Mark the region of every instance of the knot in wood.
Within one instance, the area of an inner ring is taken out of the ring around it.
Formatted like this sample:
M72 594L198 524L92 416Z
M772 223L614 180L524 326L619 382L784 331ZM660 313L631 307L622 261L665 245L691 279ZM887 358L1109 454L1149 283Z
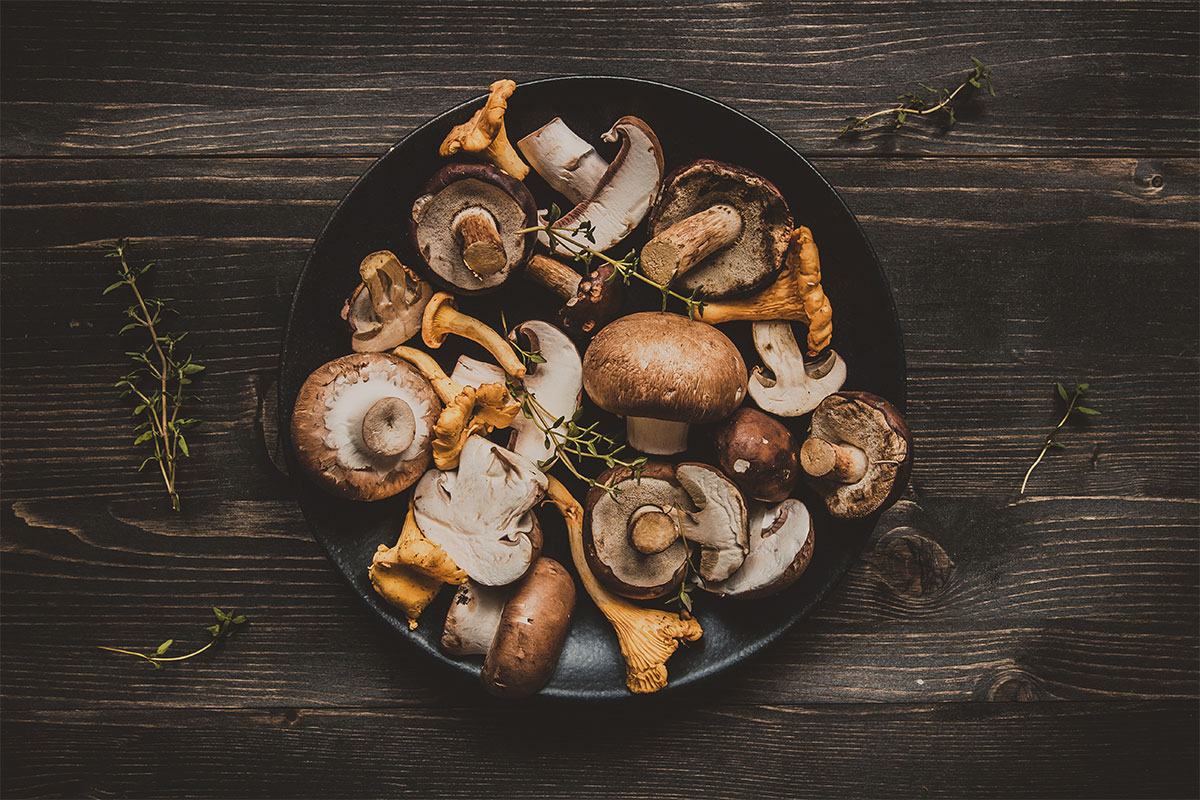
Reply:
M939 544L910 527L902 526L893 529L879 537L868 559L872 568L889 588L899 596L913 598L926 598L941 592L951 580L956 566Z
M1024 670L1017 668L1006 668L984 677L976 694L990 702L1032 702L1044 699L1044 694L1035 678Z

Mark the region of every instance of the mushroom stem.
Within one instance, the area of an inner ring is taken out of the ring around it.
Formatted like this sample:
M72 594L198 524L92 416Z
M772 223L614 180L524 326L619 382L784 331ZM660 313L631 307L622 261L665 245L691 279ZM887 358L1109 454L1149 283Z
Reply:
M474 341L488 350L507 374L517 378L524 378L526 369L507 341L498 333L480 321L457 310L452 295L439 291L425 308L422 327L422 337L426 345L436 349L442 345L447 335L452 333Z
M660 507L651 505L639 508L630 516L629 535L631 544L640 552L647 555L657 554L667 549L679 536L679 531L675 520Z
M562 194L573 205L583 202L592 196L608 168L608 163L597 153L592 145L575 134L560 117L556 117L542 127L518 141L517 146L540 176L556 191Z
M534 254L527 263L525 269L525 274L528 278L545 287L564 299L570 299L577 294L582 278L580 274L565 264L553 258L539 254Z
M641 265L644 273L658 283L666 285L718 250L731 244L741 235L743 224L741 216L735 208L727 204L721 203L679 221L657 235L644 246L641 252Z
M396 456L403 452L411 445L416 433L415 417L410 406L399 397L385 397L375 402L364 415L361 426L361 432L365 446L375 454L383 456Z
M392 303L391 285L400 287L402 296L407 283L407 277L403 267L394 254L386 250L372 253L362 260L359 271L363 282L367 288L372 306L381 319L385 318ZM381 275L387 277L389 285L385 285Z
M630 446L639 452L656 455L670 455L684 451L687 447L689 422L662 420L645 417L628 416L627 421L627 439Z
M413 365L430 383L444 405L452 403L463 390L463 386L450 378L432 356L418 349L406 346L399 346L390 351L393 355Z
M572 559L585 589L614 629L626 664L626 685L633 693L647 693L659 690L667 684L666 662L682 642L699 640L703 632L698 621L659 610L642 608L609 592L595 578L585 557L583 541L583 508L556 478L548 475L545 501L554 504L563 516L567 528Z
M814 477L823 477L843 483L855 483L865 476L868 466L866 454L860 449L852 445L836 443L814 436L805 441L800 450L800 463L805 472Z
M507 257L501 237L494 219L486 209L479 207L470 207L458 213L452 222L453 235L460 241L463 262L469 270L481 278L493 275L503 269L507 262Z

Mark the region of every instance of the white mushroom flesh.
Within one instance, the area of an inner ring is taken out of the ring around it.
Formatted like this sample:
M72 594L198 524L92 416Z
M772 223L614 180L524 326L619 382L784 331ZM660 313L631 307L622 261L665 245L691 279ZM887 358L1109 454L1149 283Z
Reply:
M705 588L722 595L733 596L759 590L779 581L793 564L811 534L811 518L805 505L794 497L772 505L756 503L751 504L749 523L749 551L742 566L725 581L705 581Z
M513 591L512 587L490 587L469 581L459 586L452 600L445 623L441 643L442 648L453 655L486 655L497 633L504 607Z
M344 375L337 378L327 396L324 423L329 432L324 440L326 446L337 453L337 460L347 469L372 469L382 478L396 470L400 464L416 457L427 447L431 431L425 420L432 410L422 399L426 392L419 391L418 378L406 371L392 370L384 366L372 366L357 375ZM410 406L415 422L415 430L412 442L404 451L394 456L383 456L372 452L363 441L362 422L368 410L378 401L389 397L398 397Z
M717 470L703 465L681 464L676 469L676 476L697 510L685 512L681 521L684 536L690 541L701 545L701 556L698 571L705 580L719 581L728 578L742 565L748 549L747 514L745 503L736 487Z
M833 350L828 354L833 363L826 362L824 371L819 377L810 374L789 322L785 321L753 322L752 333L756 349L773 378L767 377L758 366L749 375L748 390L751 397L762 410L782 417L796 417L812 411L826 397L838 391L845 382L847 370L844 360Z
M685 421L662 420L644 417L629 416L625 419L628 445L639 452L654 455L672 455L686 450L689 428L689 423Z
M560 117L555 118L519 141L517 146L533 168L551 188L563 195L572 204L578 204L592 196L608 168L608 163L598 154L593 146L573 132Z
M532 562L534 550L531 534L535 522L531 510L546 491L546 477L534 463L479 436L471 436L464 445L458 469L451 471L430 470L421 479L414 490L413 509L418 526L428 539L443 548L449 557L475 581L488 586L505 585L523 576Z

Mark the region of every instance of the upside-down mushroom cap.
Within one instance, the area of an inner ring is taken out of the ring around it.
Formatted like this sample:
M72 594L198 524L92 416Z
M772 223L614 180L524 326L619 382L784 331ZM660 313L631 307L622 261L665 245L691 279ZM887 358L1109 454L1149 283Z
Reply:
M412 485L427 468L431 457L431 432L442 407L431 385L412 365L383 353L363 353L344 356L324 364L308 377L297 395L291 423L291 439L298 464L309 478L333 494L353 500L377 500L395 495ZM368 433L386 434L391 423L411 437L409 444L396 454L383 453L369 447ZM368 413L375 409L388 411L381 417ZM407 411L406 419L399 419L396 411ZM373 421L385 427L371 427Z

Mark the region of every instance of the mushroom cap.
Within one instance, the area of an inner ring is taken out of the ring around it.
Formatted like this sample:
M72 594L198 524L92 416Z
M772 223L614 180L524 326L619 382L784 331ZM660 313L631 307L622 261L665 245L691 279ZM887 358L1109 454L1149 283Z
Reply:
M754 408L743 406L734 412L732 416L720 425L715 438L718 461L723 472L748 496L761 501L779 502L790 496L795 486L798 475L798 449L792 433L776 419Z
M673 465L661 462L648 462L643 469L640 481L634 478L632 470L626 467L614 467L600 474L596 482L619 489L615 496L598 487L591 488L586 496L583 530L583 549L586 560L596 578L614 593L633 599L653 599L666 596L677 589L685 578L688 556L687 543L678 538L664 550L653 554L642 553L633 546L629 535L630 521L635 512L647 506L663 509L677 508L685 510L691 507L688 496L676 480Z
M687 493L693 508L684 515L681 523L687 540L700 545L701 551L697 572L704 580L725 580L742 565L748 549L747 512L745 502L738 488L715 467L699 463L681 463L676 468L676 478Z
M793 222L788 206L779 190L767 179L747 169L713 160L702 159L680 167L665 178L647 224L651 238L677 223L720 202L735 207L742 219L742 232L734 242L716 251L675 281L676 288L685 294L700 288L706 298L713 299L749 292L767 285L781 269Z
M306 379L295 401L291 425L292 444L299 465L310 478L331 493L353 500L377 500L395 495L412 485L427 468L431 457L432 429L441 410L441 404L429 382L411 365L391 355L380 353L361 353L340 357L321 366ZM415 432L411 444L397 456L380 456L370 452L363 443L362 420L376 402L389 397L401 397L409 406L414 416Z
M704 581L704 589L722 596L750 599L776 594L794 583L804 572L811 560L813 551L814 531L812 518L805 505L793 497L775 505L752 504L749 520L749 551L741 567L725 581Z
M677 314L662 312L639 312L622 317L604 327L591 342L584 356L584 389L596 405L614 414L674 421L709 422L723 419L742 403L748 387L746 366L736 346L722 333L712 326Z
M503 283L516 268L524 263L536 239L535 233L518 234L517 231L537 225L536 204L530 192L522 182L491 166L476 164L453 163L443 167L430 180L421 196L414 202L411 216L413 240L419 253L432 272L461 292L472 293L493 289ZM482 207L491 214L501 238L507 259L503 268L491 275L481 277L472 272L463 261L461 242L452 230L457 215L470 207Z
M558 662L569 631L576 595L574 581L567 569L552 558L538 558L529 572L516 586L512 596L504 606L496 633L486 656L481 676L486 691L496 696L510 698L526 697L539 691L550 679Z
M911 433L900 411L886 399L870 393L848 391L833 394L823 400L812 413L811 434L833 443L854 445L866 454L867 468L862 478L854 483L844 484L832 480L811 478L810 482L824 498L831 515L842 519L863 517L892 504L904 490L911 468Z
M371 253L366 259L393 259L405 279L403 287L391 281L387 272L381 268L378 273L384 276L381 281L386 287L389 295L387 307L390 313L386 319L381 319L374 305L366 283L361 281L344 304L341 313L351 332L351 348L356 352L382 352L403 344L421 331L423 309L433 294L433 287L397 260L389 251Z

